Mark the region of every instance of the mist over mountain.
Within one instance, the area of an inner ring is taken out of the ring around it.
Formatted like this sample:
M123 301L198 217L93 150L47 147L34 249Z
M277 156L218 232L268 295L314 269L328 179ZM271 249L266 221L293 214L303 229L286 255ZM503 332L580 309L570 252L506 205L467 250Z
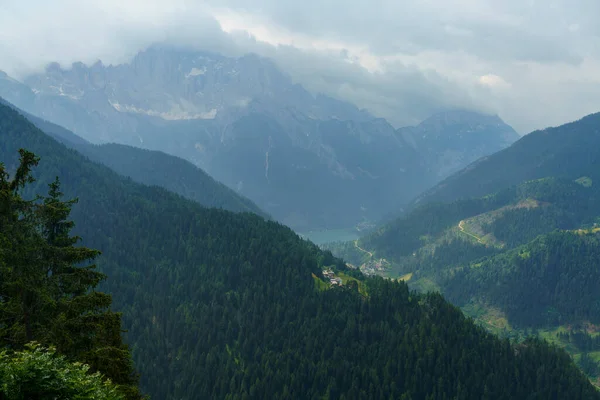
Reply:
M400 128L397 133L414 145L424 159L429 172L439 179L443 179L479 158L492 154L510 145L520 138L516 131L497 116L485 115L468 111L451 111L436 114L414 127Z
M598 136L600 121L600 113L595 113L575 121L558 126L535 131L526 135L506 149L480 159L458 172L450 176L422 194L415 200L415 204L442 201L446 202L464 198L477 197L502 190L525 181L553 176L575 179L593 172L599 161Z
M600 91L599 2L584 0L529 1L357 0L342 1L204 0L0 0L0 400L51 399L145 400L256 399L367 400L600 400Z
M351 104L319 94L313 94L294 82L270 60L254 55L232 58L205 52L195 52L156 44L140 53L128 64L112 65L75 63L69 70L52 63L43 73L26 77L22 83L6 76L0 77L0 94L25 111L65 127L93 144L111 142L163 151L189 160L240 194L249 198L276 219L300 231L327 228L348 228L378 220L391 210L395 210L444 177L480 157L499 150L518 138L517 134L498 118L467 112L451 112L439 114L415 127L396 130L391 124Z
M525 398L531 393L539 393L535 398L599 399L600 395L564 352L534 338L516 345L485 332L438 294L420 295L409 291L405 283L367 277L279 224L249 213L237 213L205 207L157 187L144 186L122 176L55 141L11 108L0 104L0 157L10 172L19 164L18 149L27 146L42 157L33 175L37 180L12 196L35 197L59 176L68 198L78 195L79 201L71 208L77 234L84 238L84 245L102 250L96 264L108 278L101 287L113 296L115 309L123 311L123 338L131 347L132 359L141 375L139 389L157 399L236 398L401 398L447 398L488 399ZM3 218L2 243L15 244L0 253L0 267L9 273L12 260L38 259L40 251L34 246L25 246L7 232L5 222L18 226L20 219ZM3 300L23 276L44 275L44 266L34 264L17 274L7 274L0 287ZM39 373L20 387L38 387L56 380L46 365L27 365ZM9 326L19 335L19 322L45 313L27 314L17 307ZM96 324L85 311L81 317L94 334ZM92 356L105 350L100 343L92 349ZM0 337L3 348L15 345L4 337ZM67 339L78 333L82 325L75 325ZM334 273L340 284L330 283ZM68 360L81 361L77 354ZM139 399L136 393L126 399Z

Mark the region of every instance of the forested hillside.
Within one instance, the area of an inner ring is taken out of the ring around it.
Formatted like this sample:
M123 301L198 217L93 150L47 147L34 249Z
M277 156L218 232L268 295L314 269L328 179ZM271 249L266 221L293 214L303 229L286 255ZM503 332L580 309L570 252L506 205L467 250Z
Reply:
M556 232L539 237L530 243L516 249L481 261L473 265L452 271L445 286L447 295L455 304L463 305L474 299L494 305L503 310L512 324L521 327L531 327L554 326L588 321L594 324L600 324L600 267L600 233L582 232Z
M448 296L450 300L493 331L516 337L543 330L543 336L566 347L590 376L597 378L600 374L600 348L591 349L583 343L593 342L597 334L598 314L597 286L600 260L597 253L598 240L596 236L600 222L600 152L600 116L593 115L571 124L530 134L511 147L473 165L422 197L423 203L419 203L409 212L362 239L357 244L376 259L383 258L392 266L386 273L393 276L408 277L411 287L421 290L438 290ZM452 199L451 193L481 193L486 187L500 189L482 197L441 202L425 202L434 199ZM342 255L349 248L338 245ZM519 179L528 179L513 185Z
M0 163L0 397L8 400L31 399L59 399L92 398L141 400L128 348L122 341L121 315L111 310L112 297L95 289L106 277L90 262L99 255L98 251L76 245L80 238L71 234L73 223L69 219L70 210L77 200L63 201L58 178L48 185L47 195L28 200L22 198L21 193L33 180L31 172L40 159L28 151L20 148L18 163L12 174L8 173L4 164ZM61 356L54 356L57 350Z
M444 233L464 220L464 226L459 229L474 238L482 238L477 242L492 245L514 247L532 240L538 235L557 229L573 229L583 224L593 223L600 212L600 114L594 114L575 122L558 127L530 133L506 149L478 161L442 182L419 197L407 214L390 222L361 241L365 246L383 256L397 259L411 254L423 246L442 239L451 239Z
M395 221L378 232L360 241L360 246L391 262L394 270L386 272L399 276L410 276L411 287L422 290L439 290L493 331L513 336L531 334L532 329L544 329L546 337L566 347L588 374L596 379L600 376L600 348L589 349L569 339L571 334L594 341L599 313L598 291L600 256L596 234L600 220L600 188L590 176L574 180L551 178L530 181L484 198L421 205L404 218Z
M0 98L0 103L10 107L14 109L23 115L41 130L67 146L76 150L88 157L92 160L106 165L120 174L131 178L135 181L143 184L160 186L197 202L207 207L215 207L237 212L252 212L266 217L267 215L248 199L240 195L214 179L201 169L186 160L157 151L147 150L130 146L115 144L93 145L65 128L20 110L13 105Z
M27 148L42 158L34 173L37 179L23 194L29 198L44 191L58 174L67 198L80 197L72 211L76 232L84 238L84 244L103 251L97 266L109 277L103 287L113 295L115 309L122 310L127 342L131 345L136 368L141 374L142 389L156 399L235 398L303 398L494 399L519 398L538 399L600 399L600 395L563 351L533 339L516 347L485 332L437 294L419 295L410 292L405 284L376 278L364 278L355 271L347 270L344 263L303 240L287 228L250 213L238 214L204 207L159 188L139 185L59 144L9 108L0 106L0 157L11 174L17 169L18 148ZM321 271L326 265L345 279L342 287L328 285Z
M599 384L600 382L600 338L597 327L600 323L600 301L597 294L600 289L600 239L598 227L573 231L559 231L540 236L531 242L516 249L469 263L446 264L446 268L439 272L440 284L449 299L483 321L492 321L490 327L497 331L500 326L505 333L511 335L538 334L566 348L575 358L582 369Z
M494 154L479 160L441 182L417 198L415 204L441 201L447 202L459 199L478 197L497 192L524 181L550 177L560 177L574 180L583 175L582 171L592 170L597 172L600 161L600 112L585 117L580 120L557 127L536 131L526 135L509 147Z
M211 177L202 170L186 160L157 151L152 151L124 145L114 144L106 144L104 145L78 145L73 147L94 161L102 163L122 175L130 177L135 181L143 184L159 186L195 201L206 207L222 208L233 212L252 212L267 218L267 214L261 210L250 200L236 193Z
M600 215L600 185L593 184L594 180L587 175L575 181L563 178L547 178L529 181L481 198L458 200L448 203L431 203L418 206L406 215L391 222L360 240L364 247L376 251L378 255L397 260L410 255L424 247L435 247L444 242L452 241L457 238L467 240L480 237L472 244L482 244L499 248L511 248L528 242L541 234L548 233L555 229L574 229L587 224L593 224ZM586 171L595 178L597 173Z

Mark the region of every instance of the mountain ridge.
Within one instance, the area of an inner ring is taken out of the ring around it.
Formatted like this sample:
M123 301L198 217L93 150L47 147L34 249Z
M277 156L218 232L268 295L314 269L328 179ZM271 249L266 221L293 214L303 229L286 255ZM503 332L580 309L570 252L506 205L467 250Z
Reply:
M571 123L531 133L504 150L477 161L422 195L402 217L396 218L354 243L328 246L338 254L347 256L351 262L367 272L407 280L412 288L424 291L435 290L445 294L468 314L492 331L518 340L533 331L540 331L544 338L568 349L584 371L600 383L600 348L590 348L586 343L594 340L600 315L593 297L599 256L596 251L600 221L600 114L593 114ZM363 249L360 255L354 248ZM583 332L582 326L591 326Z
M252 212L265 218L271 218L253 203L216 180L188 161L162 152L147 150L130 146L115 144L94 145L86 141L67 129L32 115L21 110L0 97L0 103L12 108L25 117L41 130L58 141L86 156L91 160L107 166L116 172L142 184L159 186L197 202L206 207L213 207L226 209L235 212Z
M525 180L537 179L552 175L560 175L580 165L584 166L596 162L598 155L596 151L600 129L600 113L594 113L572 122L560 126L532 132L524 136L509 147L487 157L480 159L439 183L416 198L412 204L435 201L449 201L461 198L476 197L500 190L519 183ZM560 159L554 160L552 154L556 153L560 148ZM509 173L501 168L510 168ZM580 176L569 176L574 179Z
M318 397L397 398L453 397L502 399L523 397L537 390L539 399L557 397L595 399L600 397L564 352L533 339L517 347L484 332L436 293L422 296L410 292L405 284L361 276L332 255L299 238L290 229L248 213L235 213L203 207L160 188L139 185L59 144L13 110L0 105L1 159L10 167L20 146L27 146L43 158L34 173L38 180L25 195L30 197L58 174L67 197L79 196L71 214L86 245L102 250L97 266L110 277L104 286L113 296L115 308L122 310L127 340L131 345L135 364L141 374L141 387L155 398L176 399L239 397L262 398ZM346 277L342 287L326 284L324 267ZM366 293L356 286L356 278L366 287Z
M254 202L268 214L300 231L316 229L349 228L379 220L387 212L405 204L450 172L484 154L490 153L508 144L502 140L504 126L499 131L496 121L485 126L480 137L484 144L471 140L459 140L457 135L441 148L422 136L422 132L402 134L386 121L348 103L320 94L313 94L294 82L271 61L254 55L231 58L204 52L195 52L163 46L153 46L137 55L130 63L110 66L99 63L88 66L77 62L68 70L53 63L42 73L25 78L23 83L0 77L0 94L25 111L65 127L93 143L111 142L161 151L189 160L226 185Z

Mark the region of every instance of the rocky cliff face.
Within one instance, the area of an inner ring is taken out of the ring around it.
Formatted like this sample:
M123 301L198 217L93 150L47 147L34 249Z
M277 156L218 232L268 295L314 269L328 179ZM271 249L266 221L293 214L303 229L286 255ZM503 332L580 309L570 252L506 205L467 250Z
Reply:
M254 201L269 214L297 229L348 227L365 220L378 219L387 211L410 199L454 170L482 154L497 150L496 133L484 129L478 140L464 139L471 128L459 121L425 125L397 132L390 124L350 104L322 95L311 94L278 69L271 61L251 54L240 58L155 46L140 53L128 64L106 66L99 62L90 66L78 63L66 70L55 64L49 66L44 73L28 77L22 83L0 75L0 95L24 110L65 127L93 143L113 142L160 150L191 160L215 177Z

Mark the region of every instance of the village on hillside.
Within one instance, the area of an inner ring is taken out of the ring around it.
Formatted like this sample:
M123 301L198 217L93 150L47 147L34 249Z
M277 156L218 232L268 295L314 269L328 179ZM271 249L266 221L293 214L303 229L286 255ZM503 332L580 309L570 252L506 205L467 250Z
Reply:
M341 278L335 276L335 274L332 270L328 269L330 270L324 270L323 272L323 276L327 279L328 279L330 284L333 285L342 286L343 283Z

